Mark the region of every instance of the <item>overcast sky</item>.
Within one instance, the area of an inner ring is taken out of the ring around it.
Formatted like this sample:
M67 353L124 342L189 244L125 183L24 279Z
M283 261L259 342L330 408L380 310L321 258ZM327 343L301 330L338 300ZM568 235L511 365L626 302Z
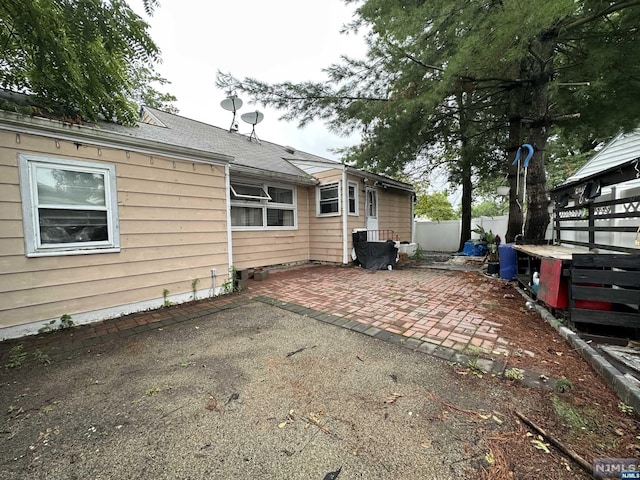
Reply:
M245 0L241 1L161 0L152 18L145 15L141 0L130 0L131 7L151 25L151 36L161 49L163 62L158 68L159 73L173 83L166 89L178 98L177 106L183 116L224 128L229 128L233 114L222 109L219 104L227 95L215 87L216 70L230 73L239 78L250 76L269 82L317 80L324 80L323 68L339 61L340 55L363 57L366 51L363 39L352 34L340 34L341 27L352 20L353 6L347 6L340 0ZM345 138L332 134L320 121L298 130L297 124L279 120L282 112L258 107L250 103L246 95L239 94L244 104L238 115L258 109L264 113L264 120L256 126L256 133L260 139L292 147L329 158L339 158L329 150L357 143L357 137ZM240 133L250 133L251 126L239 120Z

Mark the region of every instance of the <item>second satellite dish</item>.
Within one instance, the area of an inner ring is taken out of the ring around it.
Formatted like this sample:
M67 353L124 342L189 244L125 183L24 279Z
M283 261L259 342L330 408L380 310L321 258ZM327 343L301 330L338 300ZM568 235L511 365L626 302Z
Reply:
M264 118L264 114L258 111L254 111L256 112L248 112L241 115L241 119L245 122L254 125L254 126L261 122Z
M250 142L255 136L256 141L260 142L255 132L255 125L261 122L264 118L264 114L256 110L255 112L248 112L241 115L241 119L245 122L250 124L253 126L251 134L249 137Z

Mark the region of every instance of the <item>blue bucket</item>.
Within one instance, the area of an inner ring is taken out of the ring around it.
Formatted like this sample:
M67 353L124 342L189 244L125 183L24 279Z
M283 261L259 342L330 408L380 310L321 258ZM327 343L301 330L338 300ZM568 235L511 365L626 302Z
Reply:
M516 279L517 273L517 257L516 252L513 248L513 244L501 244L498 249L499 253L500 273L500 278L507 280L512 280Z

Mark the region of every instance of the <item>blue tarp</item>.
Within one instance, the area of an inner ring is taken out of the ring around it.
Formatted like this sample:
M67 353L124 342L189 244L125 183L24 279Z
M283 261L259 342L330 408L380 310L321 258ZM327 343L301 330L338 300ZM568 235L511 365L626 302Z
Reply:
M487 246L482 244L476 245L471 241L466 241L462 253L463 255L472 256L484 256L488 250Z

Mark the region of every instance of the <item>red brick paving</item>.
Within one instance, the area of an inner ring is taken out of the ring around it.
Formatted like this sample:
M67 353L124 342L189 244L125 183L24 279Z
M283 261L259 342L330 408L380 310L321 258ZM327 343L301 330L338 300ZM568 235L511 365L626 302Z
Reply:
M6 359L10 347L22 342L27 350L57 346L66 351L97 343L112 336L128 336L139 331L180 322L193 317L202 316L256 297L266 297L323 312L433 344L461 351L473 346L487 352L508 353L508 342L499 336L500 323L491 322L491 306L485 298L485 292L494 287L492 283L473 281L477 273L418 268L414 269L386 271L370 271L355 267L310 266L269 272L269 279L262 281L248 280L246 289L238 295L227 295L206 300L131 315L50 334L23 338L0 343L0 360Z
M507 352L503 345L497 346L500 324L490 320L491 312L484 294L493 286L489 283L470 281L478 274L472 273L419 268L415 269L386 271L372 271L349 267L314 266L310 267L272 272L267 281L249 281L244 296L264 296L330 313L396 333L463 351L471 344L489 353L494 350Z

